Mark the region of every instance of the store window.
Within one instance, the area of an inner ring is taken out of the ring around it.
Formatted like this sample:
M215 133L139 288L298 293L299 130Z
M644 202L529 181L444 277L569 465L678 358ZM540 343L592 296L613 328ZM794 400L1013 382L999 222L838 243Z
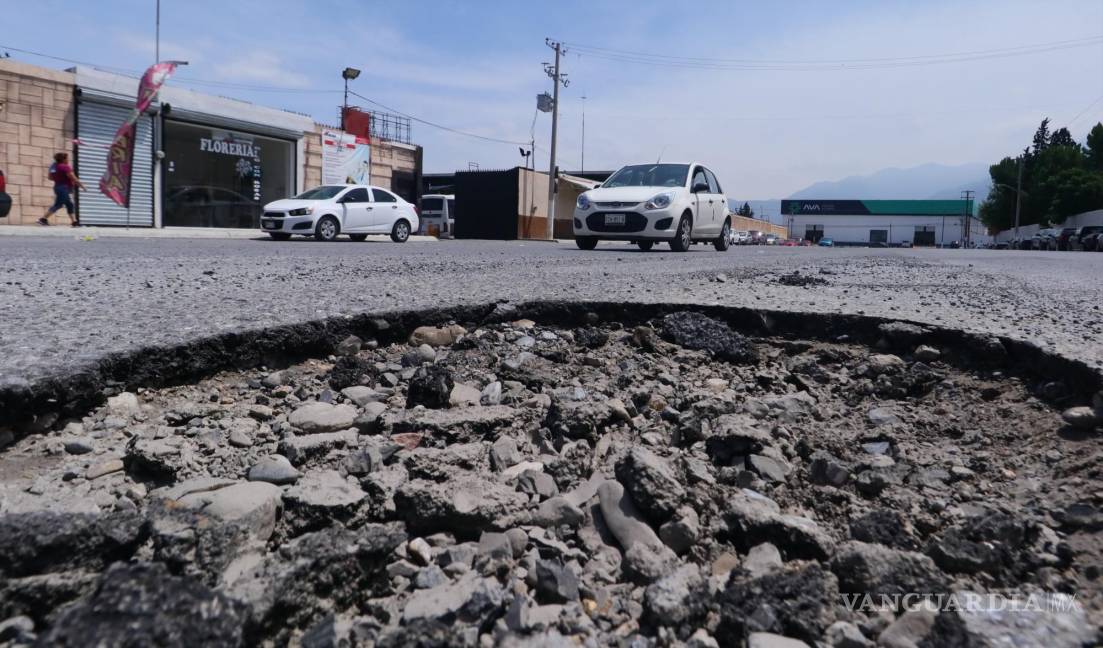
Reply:
M290 197L294 191L294 142L223 129L166 121L164 126L163 195L162 213L164 226L258 228L263 205L274 200Z

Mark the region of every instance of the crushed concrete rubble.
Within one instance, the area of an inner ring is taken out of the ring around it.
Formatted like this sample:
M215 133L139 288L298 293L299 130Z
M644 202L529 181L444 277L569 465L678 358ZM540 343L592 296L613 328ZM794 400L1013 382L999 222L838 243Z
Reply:
M972 364L915 331L904 336L890 326L878 349L852 343L748 337L701 313L678 312L638 326L598 320L575 329L522 320L418 328L402 343L355 338L334 340L335 355L278 368L224 372L194 384L111 394L105 405L41 434L21 435L0 460L0 645L591 646L659 647L1084 646L1103 642L1103 414L1096 403L1068 402L1060 384L1023 378L997 365Z

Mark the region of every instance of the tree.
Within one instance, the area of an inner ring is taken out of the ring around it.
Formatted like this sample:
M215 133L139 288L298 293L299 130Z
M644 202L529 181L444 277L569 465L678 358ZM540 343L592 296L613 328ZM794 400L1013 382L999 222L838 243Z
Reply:
M737 209L736 215L750 218L754 218L754 211L746 201L742 206Z
M1050 145L1050 135L1048 127L1049 121L1049 117L1043 119L1033 138L1033 149L1035 154L1042 152Z
M1087 156L1089 161L1089 165L1098 172L1103 172L1103 123L1098 122L1087 135L1086 142Z
M1074 215L1103 207L1103 174L1080 167L1062 170L1046 181L1046 191L1050 196L1049 217L1052 222L1059 223Z
M1079 144L1075 141L1067 128L1063 127L1053 132L1049 139L1049 146L1052 147L1062 146L1073 147L1079 147Z

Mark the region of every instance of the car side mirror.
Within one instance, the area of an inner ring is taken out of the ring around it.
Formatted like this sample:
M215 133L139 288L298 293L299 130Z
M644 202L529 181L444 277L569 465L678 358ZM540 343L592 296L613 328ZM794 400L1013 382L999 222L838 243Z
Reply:
M709 193L709 188L706 183L698 183L693 186L692 191L694 193Z

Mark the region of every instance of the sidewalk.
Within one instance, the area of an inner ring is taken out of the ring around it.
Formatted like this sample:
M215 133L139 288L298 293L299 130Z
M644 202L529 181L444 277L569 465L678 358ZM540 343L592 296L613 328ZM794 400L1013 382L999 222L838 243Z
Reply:
M46 237L79 239L86 238L160 238L184 239L188 238L209 239L269 239L266 234L257 229L207 228L169 227L170 228L113 227L85 226L74 228L67 224L46 226L34 225L0 225L0 236L19 237ZM413 235L409 237L409 242L436 242L436 237ZM369 239L388 239L388 235L370 235Z

